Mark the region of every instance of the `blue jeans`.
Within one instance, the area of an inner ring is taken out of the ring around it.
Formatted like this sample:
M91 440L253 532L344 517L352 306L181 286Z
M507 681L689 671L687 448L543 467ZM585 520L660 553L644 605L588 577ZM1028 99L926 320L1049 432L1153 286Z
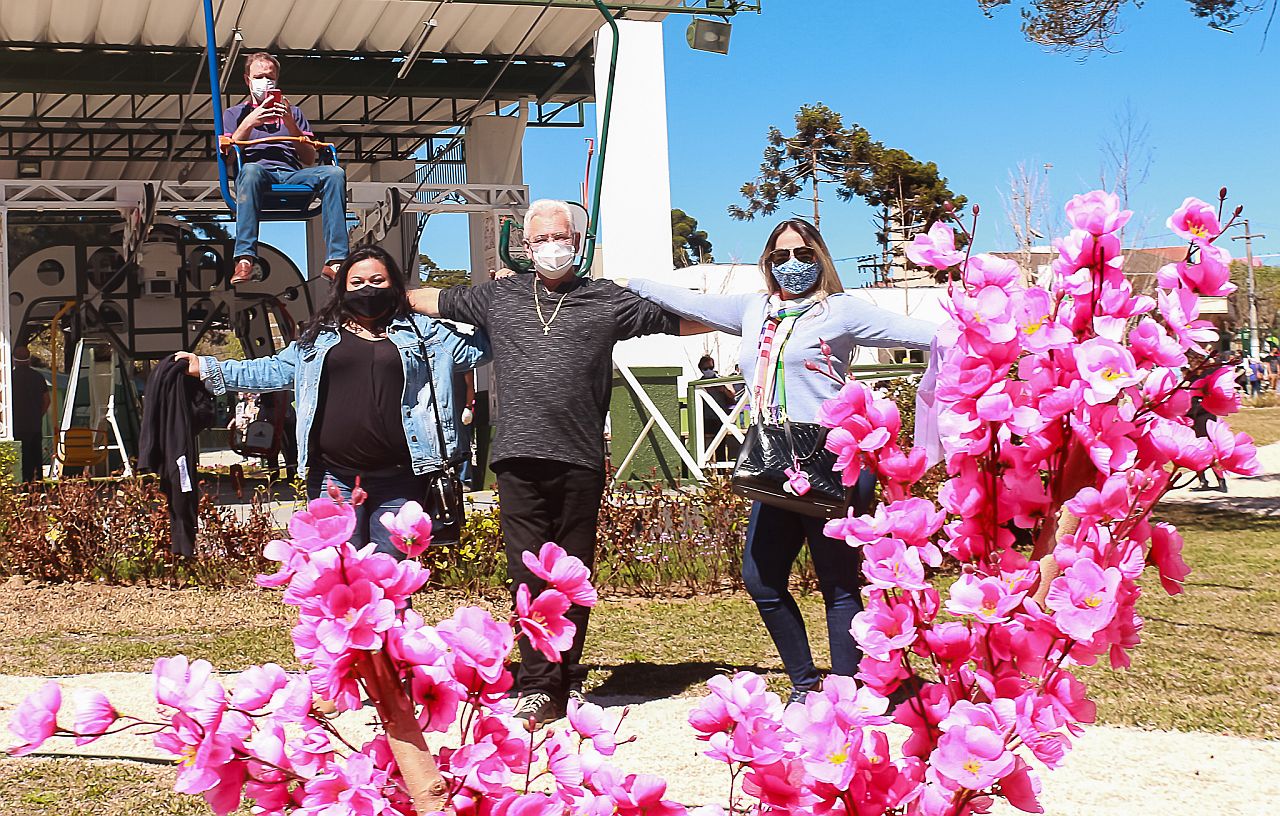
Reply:
M428 477L406 472L405 474L390 476L360 477L360 487L367 492L367 498L356 509L356 526L350 542L358 548L372 541L377 543L377 551L389 554L401 561L406 555L392 544L390 533L378 519L385 512L395 513L409 500L425 503ZM310 468L308 475L308 499L312 500L323 496L331 479L343 498L349 501L355 480L351 475L334 473L323 468Z
M753 501L743 554L742 571L745 587L752 598L773 641L794 689L809 690L818 687L821 678L813 660L805 626L799 607L787 587L793 564L806 540L824 601L833 674L853 677L857 673L862 654L850 632L853 617L862 610L860 553L842 541L829 538L823 534L824 519L800 514ZM866 470L855 488L855 508L861 513L867 512L874 497L875 478Z
M256 246L259 234L259 216L261 195L266 192L271 184L297 184L310 186L318 192L321 202L327 261L343 260L348 255L349 247L346 220L346 177L343 168L332 165L318 165L293 171L271 169L251 162L241 166L235 184L237 203L236 236L234 251L234 258L257 257Z

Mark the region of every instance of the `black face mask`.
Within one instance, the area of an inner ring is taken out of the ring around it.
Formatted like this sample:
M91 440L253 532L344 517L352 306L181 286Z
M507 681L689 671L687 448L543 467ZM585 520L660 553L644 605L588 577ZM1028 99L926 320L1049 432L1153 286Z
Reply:
M379 320L388 316L393 312L398 298L397 292L391 287L380 288L366 285L358 289L345 291L343 295L343 304L348 310L357 315L372 320Z

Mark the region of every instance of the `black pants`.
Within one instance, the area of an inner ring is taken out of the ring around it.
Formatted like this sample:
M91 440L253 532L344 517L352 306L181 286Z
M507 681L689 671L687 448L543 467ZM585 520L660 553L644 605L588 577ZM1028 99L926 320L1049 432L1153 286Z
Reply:
M594 568L598 515L604 487L604 471L550 460L517 458L505 460L494 464L501 509L500 518L513 596L520 584L526 584L534 597L546 586L522 563L523 552L537 553L545 542L555 542L569 554L578 558L589 568ZM551 662L523 638L519 642L521 665L516 681L520 693L544 692L563 702L570 687L584 682L587 672L581 661L589 615L587 607L573 605L566 615L577 627L571 648L561 655L562 663Z
M23 483L34 481L38 476L42 475L43 459L43 432L37 431L33 433L18 433L14 436L20 443L21 447L22 465L21 471Z

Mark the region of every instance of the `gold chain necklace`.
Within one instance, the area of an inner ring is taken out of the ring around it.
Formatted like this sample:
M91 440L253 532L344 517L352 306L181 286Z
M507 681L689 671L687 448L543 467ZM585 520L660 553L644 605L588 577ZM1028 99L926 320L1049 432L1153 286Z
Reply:
M540 303L538 291L540 281L535 278L534 283L534 294L535 306L539 320L543 327L543 332L544 336L549 335L551 325L558 315L561 307L568 293L567 291L561 296L549 320L544 318Z

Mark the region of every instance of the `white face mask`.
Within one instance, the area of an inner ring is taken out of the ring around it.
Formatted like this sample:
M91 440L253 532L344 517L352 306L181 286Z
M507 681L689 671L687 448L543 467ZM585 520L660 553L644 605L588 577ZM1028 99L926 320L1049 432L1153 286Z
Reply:
M257 78L251 78L249 84L251 95L255 101L261 102L267 92L276 89L277 86L275 81L269 77L259 77Z
M547 278L558 279L565 277L572 269L574 265L575 251L573 244L548 241L539 245L533 252L533 260L536 270Z

